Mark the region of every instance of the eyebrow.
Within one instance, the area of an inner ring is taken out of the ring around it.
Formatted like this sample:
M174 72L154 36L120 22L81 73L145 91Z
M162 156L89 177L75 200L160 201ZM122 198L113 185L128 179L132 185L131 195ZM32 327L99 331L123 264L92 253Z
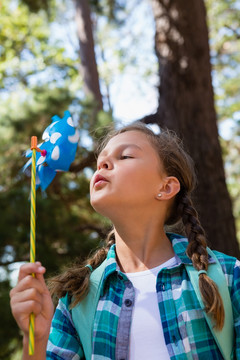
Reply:
M130 144L123 144L118 146L116 150L128 148L126 147L135 147L137 149L142 151L142 148L135 144L128 143ZM99 153L98 157L104 155L106 152L107 154L107 150L105 149L104 149Z

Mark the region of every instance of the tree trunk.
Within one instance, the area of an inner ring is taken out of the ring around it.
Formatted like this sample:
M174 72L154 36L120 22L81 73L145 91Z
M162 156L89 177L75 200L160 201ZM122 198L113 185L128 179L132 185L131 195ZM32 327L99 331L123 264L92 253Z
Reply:
M92 29L92 25L90 13L90 9L88 4L88 0L74 0L76 8L76 15L77 33L79 41L80 48L81 68L82 73L84 82L84 88L86 95L92 96L96 102L97 106L97 110L101 110L103 107L102 97L99 84L99 78L96 61L94 47L94 43Z
M203 0L151 0L156 27L155 48L159 63L159 73L160 77L159 94L158 119L155 123L173 130L182 138L186 148L195 162L198 180L198 186L195 192L194 200L199 213L201 222L207 234L210 246L220 251L239 257L240 253L236 237L235 225L230 197L226 186L224 170L218 134L216 114L214 106L214 98L212 84L208 37L208 31L206 21L206 12Z

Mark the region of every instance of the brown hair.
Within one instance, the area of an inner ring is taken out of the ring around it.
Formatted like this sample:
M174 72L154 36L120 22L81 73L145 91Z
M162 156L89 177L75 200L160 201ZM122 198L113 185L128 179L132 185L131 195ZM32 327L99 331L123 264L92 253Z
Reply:
M175 197L174 203L168 216L165 220L165 225L170 225L182 222L189 243L187 249L187 254L192 261L195 268L199 271L208 269L208 258L206 236L204 231L200 223L197 212L193 205L191 198L191 194L196 184L196 179L193 162L191 158L185 151L180 140L174 133L167 130L163 130L157 135L151 130L139 121L117 130L111 131L104 139L101 143L98 149L98 154L104 148L110 139L117 135L131 130L143 132L157 152L165 170L167 175L176 177L180 183L180 191ZM88 264L94 269L100 265L106 257L109 249L115 241L114 236L114 231L111 231L107 238L103 247L98 250L79 267L72 268L51 280L50 285L50 290L58 297L62 297L67 293L75 298L72 306L75 306L87 293L89 285L89 280L91 272L85 265ZM209 278L207 274L203 273L199 275L199 286L206 312L212 315L218 330L222 329L224 322L224 310L223 303L216 284Z

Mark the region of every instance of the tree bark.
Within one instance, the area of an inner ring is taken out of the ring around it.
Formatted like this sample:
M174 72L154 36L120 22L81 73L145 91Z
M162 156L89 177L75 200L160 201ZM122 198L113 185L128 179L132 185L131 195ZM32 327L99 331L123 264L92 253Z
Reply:
M92 25L90 13L90 9L87 0L74 0L76 8L76 15L77 33L79 41L80 49L81 66L81 70L83 77L85 94L93 97L96 103L97 110L103 110L103 105L99 82L99 78L96 61L94 47L94 42L93 38Z
M159 93L159 103L156 121L156 114L152 119L161 126L174 130L183 140L185 147L194 160L198 179L198 186L195 192L194 198L201 222L207 234L210 246L220 251L236 256L240 255L239 248L236 237L235 222L233 217L231 200L227 189L220 145L219 141L211 75L211 68L208 39L208 31L206 21L206 12L203 0L151 0L156 27L155 40L155 48L159 63L159 74L160 78ZM147 123L152 118L146 118Z

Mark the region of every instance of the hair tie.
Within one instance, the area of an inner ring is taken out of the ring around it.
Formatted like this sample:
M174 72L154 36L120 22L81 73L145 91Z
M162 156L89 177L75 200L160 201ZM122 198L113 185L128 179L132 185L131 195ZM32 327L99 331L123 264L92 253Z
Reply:
M202 270L198 271L198 276L202 274L206 274L207 276L207 271L205 270Z
M86 264L88 265L85 265L85 267L89 268L90 272L94 271L93 270L92 266L90 264Z

